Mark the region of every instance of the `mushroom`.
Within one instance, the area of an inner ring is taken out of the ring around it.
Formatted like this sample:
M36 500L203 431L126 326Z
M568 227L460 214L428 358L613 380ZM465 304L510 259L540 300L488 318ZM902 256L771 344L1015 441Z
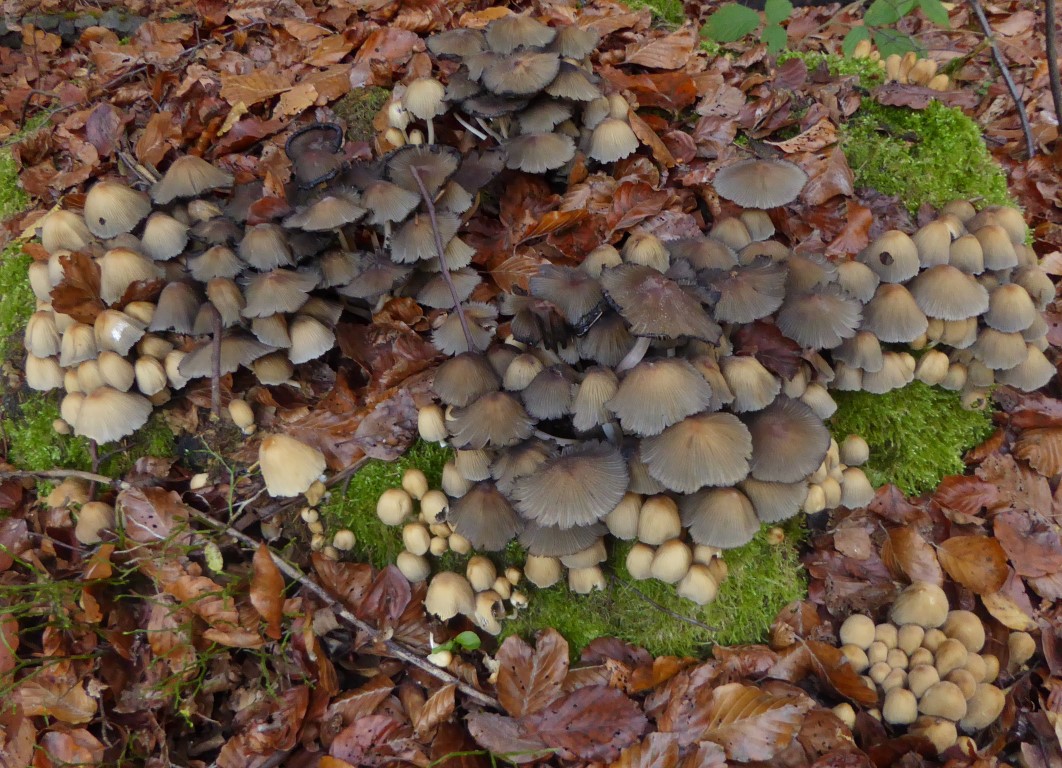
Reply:
M993 685L981 683L977 685L974 694L967 700L967 710L965 716L959 720L960 727L965 731L970 732L980 730L987 727L997 721L1005 705L1006 697L1002 690Z
M947 637L960 641L968 651L975 653L981 651L985 643L985 631L983 623L974 613L964 610L953 610L948 613L946 620L941 628Z
M421 439L427 442L443 443L449 436L445 424L443 412L439 406L432 404L418 409L418 432Z
M676 586L676 591L679 596L701 605L705 605L714 601L718 593L718 585L709 567L698 563L693 563L685 575Z
M491 51L500 54L507 55L520 48L540 48L550 44L557 35L557 31L553 28L543 24L527 14L509 13L492 21L485 30L485 40Z
M376 513L378 517L385 525L394 526L400 525L413 513L413 498L402 488L391 488L384 491L378 499L376 506Z
M115 181L102 181L93 185L85 199L84 216L88 230L94 235L102 239L107 240L131 231L151 212L151 202L147 195Z
M87 545L95 544L101 542L101 532L114 527L115 521L115 511L112 505L101 502L91 501L83 504L77 515L77 523L75 529L75 536L80 543Z
M408 551L404 551L399 553L396 559L396 566L405 578L412 583L418 583L427 580L431 573L431 568L429 563L426 558Z
M609 531L614 537L624 540L632 540L637 538L640 525L640 514L644 507L642 498L639 494L631 493L626 493L614 509L607 514L604 520ZM678 531L667 537L678 536Z
M447 515L447 520L457 534L468 540L474 548L492 551L502 550L509 541L520 533L523 525L507 498L491 482L479 482L452 504Z
M174 160L161 179L152 187L151 196L156 204L165 205L176 199L196 197L203 193L211 190L230 186L233 182L232 174L221 170L201 158L191 155L187 155Z
M402 539L404 548L414 555L421 556L425 555L428 551L430 546L431 536L428 530L424 525L417 523L411 523L404 526L402 532Z
M963 719L967 712L967 702L958 686L948 681L941 681L929 687L923 694L919 702L919 712L925 715L940 717L957 722Z
M568 574L569 589L577 594L588 594L597 590L604 590L608 584L600 567L596 566L570 570Z
M646 438L642 441L640 453L650 476L671 490L683 493L691 493L705 486L721 486L736 483L744 479L749 473L749 460L753 452L752 438L748 429L733 414L721 412L693 415L671 426L658 435Z
M310 487L325 471L326 464L324 454L316 448L286 435L278 434L270 434L262 442L259 449L259 462L267 492L274 497L290 497L305 493Z
M541 525L557 525L567 527L591 524L604 517L620 502L627 490L629 478L626 462L614 447L603 443L589 441L564 450L560 456L546 460L534 474L518 478L512 492L512 497L517 508L524 517Z
M529 555L524 564L524 573L529 581L537 587L542 588L547 588L557 583L563 575L563 568L558 558L552 557Z
M442 571L434 576L430 582L424 600L425 609L431 614L436 616L444 621L448 620L459 614L470 616L476 612L476 599L471 586L465 578L458 574L447 571Z
M868 649L874 641L876 630L874 623L869 617L861 614L852 614L841 625L839 635L841 643L845 645L853 645L864 650Z
M603 163L612 163L629 156L638 150L639 143L638 138L629 124L626 120L610 117L603 120L594 127L591 135L588 153L591 158Z
M711 396L711 387L690 363L680 358L665 358L642 361L626 372L615 394L607 403L607 409L617 416L625 432L642 436L657 435L666 428L685 418L708 408Z
M743 207L764 209L780 207L794 201L807 182L808 176L800 167L786 160L776 159L746 159L721 168L716 174L713 184L716 192L722 197Z
M695 543L723 548L732 548L743 545L752 539L759 527L760 522L749 499L736 488L712 488L684 496L681 502L682 521L688 528L691 537Z
M940 587L929 582L915 581L901 592L894 601L889 618L897 625L916 624L926 629L939 627L945 623L948 613L948 598Z
M87 437L99 443L103 443L115 441L134 432L145 424L152 410L151 403L141 395L120 391L108 386L99 386L87 394L82 401L76 421L73 425L75 435Z
M465 575L472 587L477 592L482 592L491 589L497 577L496 569L492 561L482 556L472 556L466 565L466 571Z
M909 690L899 687L894 687L885 695L882 711L883 720L892 725L907 725L915 722L918 716L918 702L914 694Z

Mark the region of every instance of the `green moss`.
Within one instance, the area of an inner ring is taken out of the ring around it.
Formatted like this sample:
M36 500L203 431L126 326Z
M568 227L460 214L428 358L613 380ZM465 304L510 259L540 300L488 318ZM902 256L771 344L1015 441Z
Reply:
M839 407L829 424L838 442L850 434L861 435L870 446L870 459L863 469L874 486L892 483L909 495L932 491L944 476L964 472L963 454L989 436L993 430L990 413L963 409L959 394L916 382L880 396L864 392L832 392Z
M883 67L867 58L858 59L835 54L810 51L796 51L786 50L779 54L778 59L779 65L795 57L803 60L809 70L813 70L824 64L832 76L856 76L860 78L861 85L866 88L874 87L884 82L885 74Z
M372 141L376 133L372 124L376 115L389 99L392 92L386 88L374 87L354 89L334 104L332 108L336 115L346 122L348 139L357 141Z
M19 350L19 335L35 306L35 299L28 282L27 270L31 260L17 244L12 244L0 251L0 360L6 362L13 350ZM4 388L0 383L0 392Z
M639 10L647 7L657 19L675 25L681 25L685 19L685 10L681 0L626 0L626 4L633 10Z
M442 468L451 455L450 449L419 441L403 457L393 462L373 460L360 469L340 491L334 491L331 498L321 507L323 519L328 529L350 528L355 534L357 542L352 553L356 559L369 561L378 568L394 562L398 554L402 551L401 528L384 525L375 514L376 503L379 496L389 488L400 487L403 474L410 467L420 468L426 474L430 487L439 487Z
M618 541L609 560L609 570L614 576L606 590L585 596L573 595L563 583L542 591L529 587L529 608L503 625L503 634L530 636L543 627L555 627L569 640L574 654L596 637L613 636L643 647L655 654L702 655L710 645L762 642L773 619L783 606L806 595L806 581L798 558L797 545L803 533L798 520L787 524L786 542L776 546L767 542L765 527L748 545L725 553L729 574L715 602L703 607L677 596L674 587L655 580L632 581L623 564L631 544ZM713 628L713 630L671 616L667 610Z
M16 164L9 151L0 151L0 220L5 219L25 207L27 200L26 193L17 185L18 177Z
M31 471L42 471L57 468L88 470L91 466L87 439L60 435L54 431L51 423L60 416L56 397L41 393L32 393L25 396L16 404L10 403L14 398L7 398L5 404L6 417L3 422L3 429L8 441L8 461L20 468Z
M913 214L924 203L939 207L954 199L965 198L981 205L1009 203L1006 178L1002 170L992 159L983 141L979 126L959 110L934 101L924 111L881 105L865 99L863 105L844 127L843 149L854 173L857 187L875 189L885 194L898 195Z

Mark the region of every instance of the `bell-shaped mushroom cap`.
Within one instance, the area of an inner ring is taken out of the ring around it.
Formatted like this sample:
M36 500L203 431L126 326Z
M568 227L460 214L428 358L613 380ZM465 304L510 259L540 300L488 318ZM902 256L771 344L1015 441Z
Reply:
M337 288L337 292L342 295L362 299L373 299L381 294L391 290L398 284L409 277L411 270L407 267L395 264L389 259L382 255L368 254L360 254L357 275L348 285Z
M983 250L979 241L973 235L967 234L958 238L951 243L948 263L969 275L978 275L984 272L985 267Z
M586 371L576 393L572 408L572 423L576 430L585 432L610 420L606 404L615 394L618 388L618 381L614 372L609 368L595 366Z
M335 123L311 123L297 130L289 136L285 144L285 152L291 161L296 183L303 189L309 189L336 176L342 168L344 160L340 152L343 142L343 129Z
M98 353L94 330L92 326L80 323L73 323L63 331L60 348L61 348L59 363L64 368L76 365L87 360L94 359Z
M120 391L108 386L100 386L85 396L82 402L74 428L74 433L79 436L87 437L101 444L114 441L133 433L146 422L152 411L152 405L146 398L138 394Z
M786 160L776 159L746 159L720 169L716 175L714 185L716 192L722 197L743 207L764 209L782 206L795 200L808 180L807 174L798 166Z
M271 385L284 384L290 380L294 372L294 367L283 351L279 351L262 356L249 365L256 377L262 384Z
M750 477L741 483L739 488L751 502L758 518L763 523L776 523L791 518L800 511L808 492L807 482L781 483L760 481Z
M586 549L607 532L606 526L601 523L564 528L554 525L542 526L532 522L526 522L523 532L519 536L519 543L532 555L540 557L564 557Z
M551 132L558 125L572 117L572 108L568 105L549 99L544 99L533 104L517 116L520 132L526 134Z
M451 442L455 448L464 449L500 448L510 446L528 438L533 430L532 421L517 398L507 392L496 391L485 393L467 406L455 409L448 418L448 428L452 436Z
M755 513L753 505L745 495L735 488L712 488L681 498L680 505L683 524L687 527L694 542L701 545L723 548L733 548L748 543L759 528L760 522Z
M822 255L811 253L801 254L792 252L785 261L788 270L787 281L787 291L791 294L809 292L818 287L825 287L829 284L835 282L837 275L837 269L835 265Z
M527 96L538 93L555 79L559 71L560 61L558 54L550 52L524 52L511 57L500 58L487 65L482 74L481 81L486 88L493 93L504 96Z
M594 51L600 41L600 36L595 30L588 28L582 28L573 24L557 28L555 39L549 45L549 49L557 52L564 58L579 60L584 58Z
M402 106L410 113L418 119L429 120L445 112L445 88L439 81L431 77L420 77L409 83L402 97Z
M110 239L132 230L151 212L151 201L145 193L130 188L118 182L110 181L102 181L95 184L90 190L85 199L84 213L86 226L91 233L103 239Z
M637 151L639 144L638 139L630 125L624 120L613 118L607 118L599 123L592 131L588 154L591 158L600 162L609 163L625 158Z
M575 153L575 146L573 140L564 134L554 133L531 133L514 137L506 143L507 154L506 167L536 174L559 168L572 159Z
M369 212L368 222L372 224L380 224L388 222L398 222L403 220L413 212L419 204L421 199L420 194L388 181L380 179L371 182L364 189L362 194L361 203Z
M573 370L567 365L560 364L551 366L539 372L521 392L520 397L530 415L537 419L544 420L560 418L570 413L576 392L576 376Z
M689 417L665 429L661 434L644 439L641 444L640 455L648 470L649 475L664 485L667 489L684 493L691 493L705 486L730 485L741 481L748 475L750 459L752 455L752 440L748 430L734 414L720 412L701 414Z
M643 361L625 373L616 393L606 406L618 417L624 431L642 436L655 435L686 417L707 409L711 400L711 387L689 362L681 358L664 358Z
M913 371L909 370L900 354L893 352L884 352L883 357L883 365L880 371L874 372L864 372L862 379L862 387L865 391L875 394L883 394L904 387L914 379Z
M476 302L470 302L463 305L463 311L468 324L475 350L487 349L493 339L498 311L495 305ZM472 351L468 349L468 341L464 333L457 312L450 312L447 316L435 329L432 334L432 344L441 352L447 355L456 355L463 352Z
M1003 332L1020 332L1030 327L1036 319L1037 311L1029 294L1022 286L1014 283L1007 283L999 286L992 290L989 299L989 308L984 317L985 323L990 327Z
M1053 364L1049 361L1041 350L1032 344L1028 344L1025 361L1011 369L996 372L996 380L1000 383L1028 392L1034 391L1044 386L1053 378L1056 371Z
M528 103L528 99L507 98L488 93L484 93L461 101L460 109L467 114L477 117L492 119L518 112L526 107Z
M874 294L880 282L878 276L866 265L856 261L846 261L838 265L836 271L836 281L843 291L853 298L863 303L870 301Z
M655 270L639 265L624 264L602 271L601 283L609 301L631 326L631 333L640 336L670 338L691 337L714 343L720 338L721 329L710 317L698 301L687 293L676 283Z
M395 233L391 242L390 255L395 262L405 264L414 263L419 260L429 260L437 257L437 251L435 237L437 231L442 243L445 244L453 238L460 224L460 220L457 216L447 213L437 213L434 229L429 214L418 212L408 219Z
M878 337L869 331L859 331L857 334L832 350L832 356L834 360L857 369L873 372L880 371L882 364L882 351Z
M39 357L47 357L59 354L61 347L61 337L56 324L54 312L46 310L40 310L33 313L28 320L24 334L24 348L32 355Z
M499 451L491 465L490 472L498 488L504 493L509 494L519 478L535 473L545 461L556 456L556 450L552 445L537 439L531 439Z
M102 351L107 350L115 351L121 355L127 354L134 344L144 336L144 324L118 310L108 309L98 314L94 322L94 332L97 348Z
M223 278L215 278L208 282L206 291L209 302L221 315L223 327L227 328L240 323L241 313L246 304L243 294L234 281ZM204 305L197 314L196 321L193 327L193 332L197 335L212 333L213 318L208 306Z
M359 220L366 214L366 209L356 203L348 197L341 195L325 195L300 211L287 217L284 221L284 226L312 232L334 230Z
M878 237L857 255L857 260L871 268L883 282L897 283L906 281L917 274L921 265L917 246L907 234L899 230L889 230Z
M335 336L333 331L316 318L303 314L299 314L290 323L289 332L291 341L288 355L291 362L297 365L319 357L333 347L335 343Z
M1043 311L1054 299L1056 292L1054 283L1041 267L1033 265L1018 268L1012 275L1012 282L1022 286L1029 294L1038 310Z
M685 259L696 270L714 269L725 270L737 266L738 262L736 253L725 244L717 240L706 238L682 238L674 240L669 240L663 243L672 260Z
M752 241L764 241L773 236L776 231L774 224L769 215L765 210L755 209L748 209L742 211L739 216L740 220L745 226Z
M631 349L635 341L621 315L608 308L593 324L584 336L576 336L576 343L580 356L604 366L616 366Z
M599 283L587 273L576 268L556 266L547 264L540 267L538 273L531 277L529 283L531 295L549 301L559 309L569 324L580 328L600 315L604 298Z
M499 389L501 382L487 358L481 354L465 352L443 362L436 370L432 388L444 404L460 407L466 406L485 394Z
M873 333L880 340L889 343L903 343L913 341L927 330L928 320L917 304L914 298L903 285L892 283L882 283L877 290L873 299L863 307L863 317L861 329Z
M984 328L979 332L977 340L970 348L975 358L992 370L1002 370L1012 368L1023 363L1027 357L1025 340L1020 332L1007 333L990 328Z
M451 309L454 305L453 296L445 280L444 276L440 273L426 282L416 294L417 302L427 307L441 309ZM464 302L470 297L477 286L481 284L482 280L478 273L472 269L460 269L449 273L457 292L459 301Z
M326 466L325 457L321 451L294 438L281 434L271 434L264 438L259 449L259 463L268 494L274 497L291 497L304 493L324 473Z
M251 331L259 341L270 346L285 349L291 347L292 343L286 316L282 312L274 315L252 319Z
M246 366L255 360L270 352L275 351L273 347L263 344L253 337L242 333L234 333L223 338L221 345L221 374L236 372L240 365ZM180 361L179 372L187 379L211 377L213 370L213 340L207 340L197 346Z
M637 264L650 267L662 273L667 272L670 265L670 257L668 249L656 235L645 231L635 230L630 233L623 247L622 254L622 261L631 264Z
M205 283L212 279L220 277L230 279L234 279L242 273L245 266L231 249L222 245L216 245L196 256L187 259L187 265L190 273L197 281Z
M292 252L287 237L282 228L274 224L259 224L248 228L238 247L238 254L241 259L255 268L263 271L293 264Z
M834 287L830 287L815 292L798 294L787 297L777 315L777 326L782 333L802 346L815 349L832 349L854 335L862 320L861 306L858 301L850 298Z
M716 221L713 225L709 235L712 239L719 240L734 250L739 251L752 243L752 237L744 223L741 219L733 217L725 217Z
M122 248L117 248L106 251L99 261L100 269L100 296L108 305L117 302L134 282L157 279L162 273L152 260L134 251Z
M977 229L972 233L981 245L985 267L990 270L1006 270L1018 266L1018 256L1014 246L1006 230L1001 226L993 224L988 224Z
M772 405L748 418L748 428L751 435L752 447L751 475L754 479L767 482L791 483L801 481L817 469L823 461L830 446L830 433L821 420L807 404L783 396L778 398Z
M318 257L316 263L321 275L318 285L319 288L328 288L345 285L352 281L357 275L360 264L358 253L339 250L331 250Z
M153 212L147 219L141 238L141 248L145 254L156 261L163 261L176 257L182 253L188 241L188 225L162 212Z
M720 359L719 366L729 391L734 394L729 406L731 411L738 413L761 410L774 401L781 390L781 381L753 356L733 355Z
M937 219L921 227L912 237L918 251L919 259L923 268L948 263L950 255L950 248L952 240L951 231L946 221Z
M31 389L38 391L48 391L62 387L64 383L64 373L57 360L53 357L39 357L29 353L26 358L24 374L26 385Z
M429 51L437 57L446 58L456 57L461 58L481 52L486 49L486 43L483 31L475 29L453 29L430 35L425 41Z
M741 267L735 267L728 270L710 270L700 273L698 282L708 288L715 299L712 313L717 321L724 322L749 323L767 316L779 308L784 301L787 270L781 264L765 263L756 263Z
M968 220L967 226L970 231L975 231L986 225L999 225L1007 232L1009 238L1014 245L1024 244L1028 233L1028 228L1020 210L1007 206L989 206Z
M950 265L938 265L923 271L909 283L908 287L918 306L927 317L948 320L962 320L982 314L989 309L989 296L987 291L971 276Z
M543 526L554 525L566 528L594 523L601 519L617 505L626 492L629 479L627 465L619 451L609 444L590 441L570 447L559 456L545 461L534 474L517 480L512 492L513 500L523 517Z
M308 301L310 291L316 286L317 278L313 275L288 269L276 269L270 272L259 273L250 277L245 290L246 305L241 314L247 318L264 317L281 312L294 313Z
M476 550L496 551L503 549L522 529L521 521L506 497L490 482L479 482L464 495L451 503L446 519L457 533L468 540Z
M157 204L164 205L176 199L194 197L213 189L231 186L234 180L232 174L217 168L208 162L196 156L188 155L175 160L160 180L152 188L151 197Z
M84 249L93 239L84 219L74 212L61 209L56 209L47 214L44 218L41 225L41 237L42 245L50 255L62 250L75 251Z
M541 48L551 43L557 35L557 30L538 21L527 14L517 14L513 13L494 20L487 26L485 34L487 44L492 51L501 54L509 54L520 48Z
M433 144L431 145L406 145L396 150L386 157L386 172L388 180L408 190L420 193L420 188L415 177L419 177L429 194L433 195L438 192L457 170L460 159L460 155L457 149L445 145Z

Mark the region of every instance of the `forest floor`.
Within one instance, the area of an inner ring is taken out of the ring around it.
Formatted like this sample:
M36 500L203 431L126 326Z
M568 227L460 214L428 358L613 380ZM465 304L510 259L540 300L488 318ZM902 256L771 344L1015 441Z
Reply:
M403 541L373 513L377 497L415 466L435 485L450 451L399 434L402 459L367 459L363 446L393 438L394 424L362 423L377 405L416 385L435 358L398 359L383 336L360 350L363 388L331 391L322 378L292 393L225 376L224 396L244 395L281 430L316 432L330 461L328 491L312 504L269 499L256 465L260 435L245 436L229 419L211 420L209 386L178 393L137 434L97 457L85 439L55 434L60 401L25 386L22 332L35 304L26 269L47 257L34 230L53 207L80 209L91 183L196 153L280 195L293 170L283 146L294 128L312 121L343 123L351 155L372 155L391 88L432 66L420 38L451 27L482 28L497 12L484 2L241 2L123 3L122 9L48 1L6 4L0 31L0 659L0 767L104 765L343 768L350 765L484 766L502 761L564 765L788 767L1062 765L1062 393L1057 377L1034 394L998 386L985 410L965 408L959 395L916 383L886 395L838 393L833 435L862 434L872 448L866 472L878 492L866 508L839 508L764 531L725 558L730 572L715 603L698 607L658 581L632 582L621 546L610 552L606 589L582 597L561 586L527 590L529 603L493 638L464 618L441 624L424 610L424 592L391 567ZM642 149L627 171L638 180L637 215L677 226L724 210L715 194L692 195L746 147L770 147L801 165L812 178L781 232L797 250L846 260L886 229L915 230L951 199L1019 206L1031 228L1029 242L1052 278L1062 275L1062 144L1049 89L1042 13L1034 3L991 2L984 9L1028 117L1033 153L970 4L926 4L877 30L902 34L951 77L945 92L887 81L883 67L842 53L843 38L865 18L861 5L799 8L783 18L785 51L773 53L757 31L721 44L699 31L719 2L539 2L524 5L541 17L593 27L603 39L594 65L637 108ZM854 613L883 621L911 581L941 586L953 611L970 611L984 630L979 683L995 682L1005 699L996 718L957 729L932 716L909 727L883 716L884 698L839 651L841 624ZM522 227L558 207L563 191L518 183L498 200L503 220ZM97 544L81 544L75 531L83 491L123 512ZM476 266L502 288L524 281L535 264L515 252ZM1062 305L1052 301L1045 313L1052 364L1060 360ZM357 534L352 551L327 553L311 542L345 527ZM427 657L443 643L453 657L440 667ZM407 323L410 336L429 327L423 314ZM940 6L947 28L928 18Z

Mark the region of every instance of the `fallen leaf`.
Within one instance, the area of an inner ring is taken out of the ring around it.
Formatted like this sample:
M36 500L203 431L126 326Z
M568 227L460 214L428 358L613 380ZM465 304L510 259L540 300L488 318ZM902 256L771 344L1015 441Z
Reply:
M942 587L944 582L941 566L937 558L937 551L914 529L907 526L889 529L881 550L881 559L897 579L903 578L909 581L926 581Z
M469 733L479 745L494 754L504 756L506 760L519 764L531 762L551 754L553 750L537 735L527 733L518 721L509 717L492 713L474 712L466 718Z
M811 702L794 696L777 696L740 683L730 683L713 689L705 696L698 696L699 702L704 708L705 728L701 738L717 743L724 748L729 759L741 762L770 760L789 745L798 731L803 715L811 706Z
M1004 510L997 514L993 522L995 539L1005 552L1018 575L1030 577L1039 577L1062 571L1062 539L1056 529L1040 516L1033 513L1025 513L1015 510Z
M280 639L284 599L284 579L271 554L267 544L261 543L253 557L253 575L251 580L249 597L252 605L267 625L266 634L273 639Z
M568 760L604 761L616 759L621 751L643 733L648 724L647 719L635 702L617 689L601 686L588 686L580 688L553 702L545 709L523 718L527 732L538 736L550 747L559 748L559 755Z
M629 45L626 50L626 63L652 69L675 70L683 68L688 61L699 41L697 31L691 24L667 36L651 38L644 42L640 42Z
M241 103L248 108L286 91L292 87L292 72L272 73L258 68L246 74L236 74L220 73L221 97L232 106Z
M817 123L801 133L786 140L779 142L766 141L765 143L775 146L784 153L805 152L815 152L838 141L839 135L836 126L826 117L820 119Z
M425 703L414 719L414 729L417 736L422 740L427 740L431 733L441 724L449 721L454 712L456 686L452 684L447 684L434 693Z
M1008 575L1007 556L997 540L984 536L958 536L946 540L939 546L937 553L940 563L951 577L972 591L978 594L994 593L1001 589Z
M515 634L505 639L496 656L500 666L496 685L499 701L508 713L518 717L540 711L561 694L563 683L569 667L568 644L556 629L549 628L539 635L534 649Z
M1031 632L1036 630L1039 625L1009 597L999 592L981 595L982 602L990 614L1010 630Z
M115 506L121 518L125 534L133 541L144 544L156 543L170 538L178 526L184 527L188 520L188 507L184 505L177 493L159 488L130 488L119 493Z
M1012 451L1015 456L1026 461L1035 469L1043 475L1050 477L1062 473L1062 427L1047 427L1046 428L1028 429L1022 432L1015 441Z
M628 109L628 121L639 141L649 147L655 160L666 168L671 168L676 165L676 161L668 148L646 121L639 116L633 109Z

